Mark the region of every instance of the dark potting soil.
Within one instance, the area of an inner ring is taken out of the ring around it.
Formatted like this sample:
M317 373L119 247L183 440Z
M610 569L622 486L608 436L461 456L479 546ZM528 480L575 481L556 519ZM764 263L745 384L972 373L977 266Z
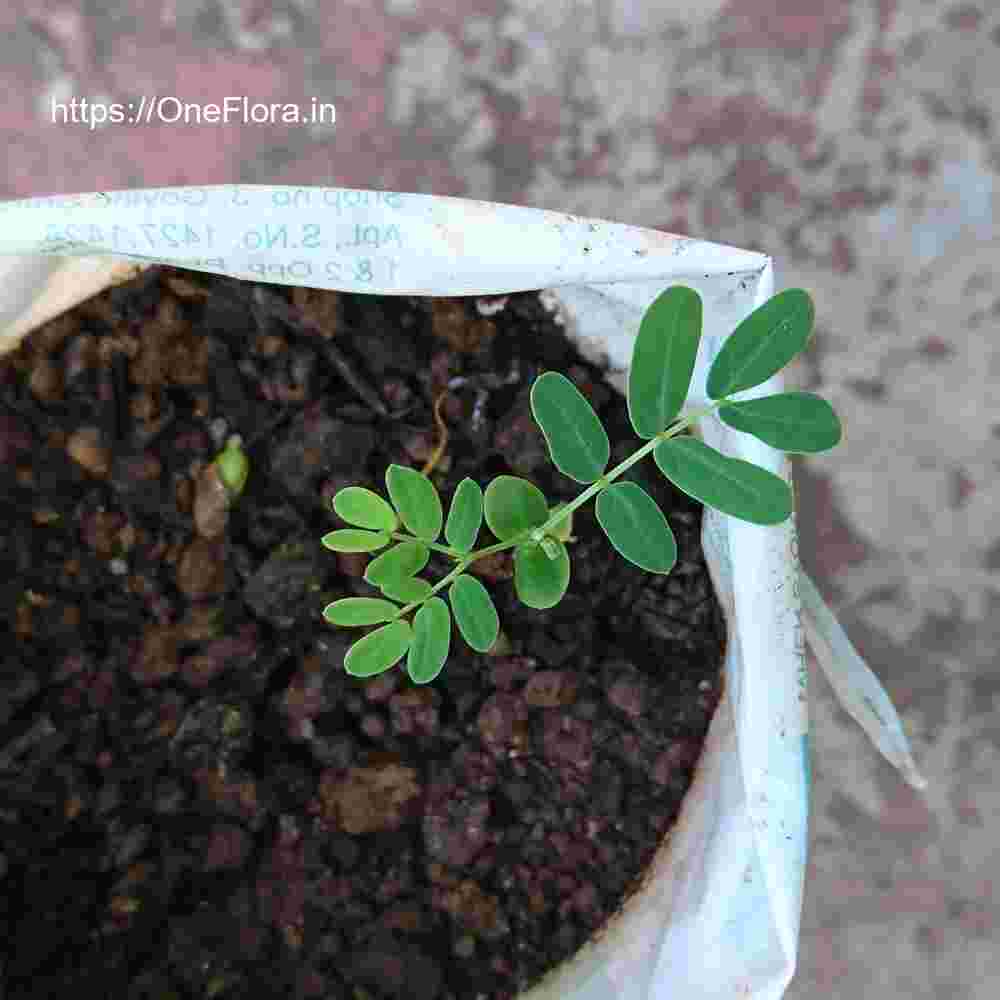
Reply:
M635 447L624 404L574 351L536 292L496 300L380 298L261 285L155 268L40 328L0 366L0 595L0 979L8 998L56 997L75 987L110 998L509 998L577 949L623 904L677 815L720 692L724 624L699 547L701 509L644 462L630 473L658 499L678 539L679 562L669 578L647 575L614 554L587 506L575 517L571 588L559 606L539 613L514 601L509 554L476 565L499 606L502 634L491 655L475 655L455 633L449 662L434 684L416 688L400 668L365 683L344 674L343 654L359 633L327 626L320 610L336 596L371 594L361 578L368 556L330 554L317 540L339 524L329 503L337 489L357 482L381 491L389 463L428 466L446 502L459 480L509 473L534 479L554 503L582 489L553 470L527 404L531 382L544 368L567 372L604 417L619 461ZM252 466L246 492L227 513L210 462L231 433L240 433ZM449 568L434 556L425 576L434 579Z

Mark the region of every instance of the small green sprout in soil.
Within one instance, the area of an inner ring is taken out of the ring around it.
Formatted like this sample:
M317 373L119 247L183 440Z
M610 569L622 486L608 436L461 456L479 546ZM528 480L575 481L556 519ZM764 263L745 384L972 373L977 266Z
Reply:
M231 435L228 439L224 448L214 459L219 479L231 502L235 503L244 490L249 474L249 461L242 448L242 441L238 435Z
M779 293L746 317L724 343L708 373L706 391L712 405L679 417L688 394L701 335L702 305L699 295L687 286L673 286L661 294L645 312L634 347L626 393L630 423L644 443L609 472L610 442L597 414L572 382L560 373L544 372L531 387L531 408L557 470L587 487L571 502L552 507L534 483L507 474L496 477L484 490L468 477L458 485L445 518L441 499L431 479L414 469L392 464L386 472L387 499L359 485L340 490L333 498L334 512L352 527L326 533L322 544L337 552L381 552L368 565L363 577L382 597L353 597L333 601L322 612L330 624L347 627L380 626L355 642L345 657L346 672L361 678L383 673L406 657L408 675L418 685L434 680L447 662L453 617L464 640L475 651L488 652L500 633L497 611L484 585L467 571L473 562L504 550L514 549L514 588L520 601L536 610L554 607L566 592L570 577L569 541L573 511L595 498L597 522L621 556L650 573L669 574L677 559L677 544L663 512L638 484L618 478L649 454L662 473L685 494L730 516L761 525L779 524L793 513L793 495L785 480L750 462L731 458L682 431L715 410L726 425L788 453L819 453L833 448L841 439L841 422L826 399L797 390L739 402L731 397L766 381L804 349L812 333L814 307L808 293L796 288ZM435 583L420 577L433 550L454 560L454 568ZM484 520L497 542L475 549Z

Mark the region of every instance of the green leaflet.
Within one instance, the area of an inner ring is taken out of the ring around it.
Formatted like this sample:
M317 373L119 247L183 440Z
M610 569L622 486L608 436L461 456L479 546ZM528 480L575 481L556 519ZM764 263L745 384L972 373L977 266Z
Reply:
M433 597L415 614L413 626L413 640L409 650L407 661L407 670L412 682L419 684L428 683L436 678L446 661L450 645L451 627L451 617L447 604L439 597Z
M501 475L492 481L485 492L484 503L485 518L489 528L498 539L505 541L544 523L548 517L548 506L544 494L533 484L523 479L507 475Z
M374 551L389 544L390 536L384 532L374 532L358 529L338 529L324 535L321 540L322 544L329 549L340 552L363 552Z
M772 447L790 453L815 453L829 450L838 444L842 435L841 423L829 402L819 396L805 392L788 392L756 399L736 402L719 407L718 414L722 421L733 428L753 435Z
M726 456L695 438L687 436L678 436L662 441L654 450L654 459L660 469L677 487L696 499L729 515L757 524L775 524L785 520L791 513L793 505L791 489L783 479L752 463Z
M561 600L567 589L570 577L570 560L565 546L562 542L549 538L545 540L556 548L555 558L550 558L540 545L529 543L520 545L516 548L514 558L515 578L515 589L519 599L527 606L537 609L546 609L554 606Z
M433 542L440 533L443 521L443 512L440 498L430 478L413 469L393 464L386 471L386 484L391 499L403 523L412 534L426 541Z
M364 579L371 584L378 586L390 580L411 577L426 567L429 557L429 551L426 545L418 541L405 541L396 545L370 562L365 570Z
M812 331L814 312L812 300L802 289L788 289L771 298L745 318L725 341L710 369L706 384L708 398L717 399L758 385L780 370L806 346Z
M496 641L499 631L499 619L491 598L485 588L479 580L464 573L456 579L449 589L449 597L453 613L460 632L470 647L479 652L487 652Z
M401 620L390 623L372 632L359 640L351 647L345 657L344 666L349 674L359 677L370 677L388 670L402 658L410 647L413 637L412 629L409 623Z
M675 538L664 515L653 499L636 483L619 481L605 490L598 497L596 505L597 519L612 545L623 557L648 572L668 574L676 563L677 549Z
M578 482L588 484L597 480L605 471L610 455L610 445L606 431L590 404L571 381L559 373L547 372L534 381L530 395L531 408L535 420L544 434L552 460L559 471Z
M627 399L629 414L633 427L641 438L650 439L666 428L679 414L688 393L700 341L702 322L702 302L697 292L685 286L678 285L665 290L651 305L643 316L633 351L629 375Z
M380 588L385 596L393 600L402 602L406 604L424 601L431 594L432 585L425 580L414 577L390 579L381 584Z
M460 552L466 553L472 550L482 524L483 516L483 493L478 483L466 477L459 484L454 494L445 527L445 537L448 545Z
M395 513L390 506L381 496L365 488L352 486L339 490L333 499L333 508L342 519L350 524L367 529L389 532L394 532L399 525Z
M398 605L382 599L357 597L358 598L346 598L330 603L324 610L323 615L328 622L334 625L354 627L370 625L393 620L401 609Z

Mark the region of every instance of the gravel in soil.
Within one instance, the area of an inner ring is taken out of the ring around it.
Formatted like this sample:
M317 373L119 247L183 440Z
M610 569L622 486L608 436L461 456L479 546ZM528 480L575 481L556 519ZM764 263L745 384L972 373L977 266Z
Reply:
M490 655L475 654L455 635L450 660L435 684L417 689L400 669L362 683L343 673L343 655L356 633L329 628L319 612L336 597L365 594L365 555L333 555L317 543L337 523L328 500L345 484L381 489L387 464L434 465L432 476L446 498L465 475L484 484L501 472L532 477L555 503L581 488L552 469L528 405L530 383L545 368L567 372L603 417L619 460L634 447L624 404L574 351L535 292L493 300L381 298L273 286L156 268L43 326L0 364L0 950L7 998L47 997L97 982L114 998L219 997L509 999L579 947L623 904L677 815L720 693L724 625L699 546L701 509L645 463L630 471L664 508L678 540L679 562L669 578L647 575L616 557L587 507L575 517L570 590L559 606L541 613L516 604L508 554L476 565L498 606L503 634ZM211 461L231 434L241 434L251 465L246 491L233 508L224 503Z

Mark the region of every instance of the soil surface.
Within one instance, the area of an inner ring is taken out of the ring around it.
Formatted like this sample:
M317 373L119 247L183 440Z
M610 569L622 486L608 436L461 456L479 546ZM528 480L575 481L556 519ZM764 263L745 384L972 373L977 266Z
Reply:
M0 974L8 999L60 996L73 987L117 999L319 997L338 1000L510 998L578 948L623 904L677 815L720 693L724 626L699 543L701 509L645 462L631 471L664 508L678 541L679 562L669 578L646 574L615 555L587 506L575 517L571 588L557 608L536 612L515 602L509 553L475 565L499 607L502 634L490 655L474 654L455 633L446 669L431 686L415 688L400 668L365 683L344 674L343 654L359 633L327 626L320 610L336 597L372 594L361 578L368 556L328 553L317 540L339 523L328 501L340 487L357 483L381 491L390 462L427 467L446 500L465 475L483 484L502 472L531 478L554 503L582 489L552 469L528 405L530 383L545 368L568 373L604 418L618 460L635 448L623 402L573 350L536 292L489 300L382 298L278 287L155 268L37 330L0 368ZM252 467L245 493L230 510L210 463L231 433L241 434ZM449 568L432 555L430 580Z

